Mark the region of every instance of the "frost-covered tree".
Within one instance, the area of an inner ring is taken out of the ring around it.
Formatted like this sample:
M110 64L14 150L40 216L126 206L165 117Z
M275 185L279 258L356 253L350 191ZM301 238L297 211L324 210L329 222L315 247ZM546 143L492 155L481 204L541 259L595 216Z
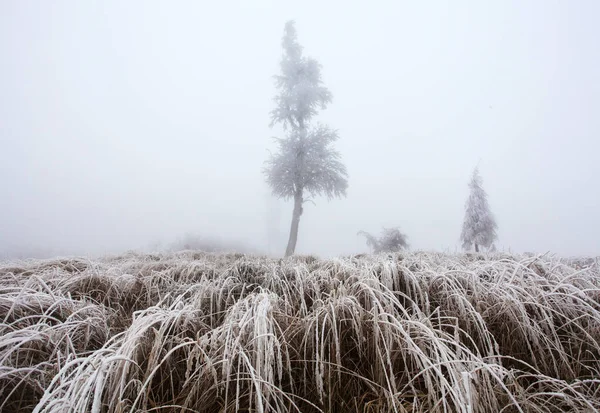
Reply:
M477 167L473 172L472 178L469 184L470 194L467 200L464 221L461 236L462 248L469 251L473 245L476 252L479 252L479 246L489 248L497 238L496 230L497 226L493 215L490 210L487 199L487 195L482 186L482 181Z
M403 249L408 249L407 236L401 232L399 228L395 228L383 228L381 236L378 238L364 231L359 231L358 235L365 236L367 245L370 247L375 254L385 252L397 252Z
M338 138L337 132L323 125L311 126L310 122L320 109L325 109L331 101L331 94L321 80L321 66L316 60L303 56L302 49L298 42L294 22L286 22L282 44L283 50L280 75L275 76L278 93L275 99L276 107L271 113L271 126L280 123L287 135L283 138L276 139L278 150L268 158L264 171L267 182L270 186L274 195L280 198L294 200L294 207L286 256L292 255L296 247L299 223L307 196L325 195L328 199L345 196L348 185L346 168L341 161L340 153L331 146Z

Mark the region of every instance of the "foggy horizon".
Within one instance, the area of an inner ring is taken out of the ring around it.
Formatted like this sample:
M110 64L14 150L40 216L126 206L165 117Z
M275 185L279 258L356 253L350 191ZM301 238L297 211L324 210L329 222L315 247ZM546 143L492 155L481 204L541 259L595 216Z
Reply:
M310 1L295 5L271 1L207 3L113 2L4 2L0 4L0 127L1 157L0 252L19 253L18 249L52 251L58 254L100 254L172 244L187 233L247 246L259 252L283 255L288 237L293 204L273 198L261 171L277 137L284 137L282 127L269 127L285 22L294 19L304 53L321 63L324 84L334 94L331 104L315 118L338 131L340 138L335 144L349 172L347 198L330 200L321 196L306 204L300 224L297 253L330 256L368 252L365 240L356 234L361 230L378 234L382 228L400 226L413 250L461 251L459 240L471 173L478 165L490 206L498 225L498 251L553 253L565 256L600 256L600 194L597 189L600 124L600 88L597 76L600 51L595 44L600 32L595 22L600 4L589 0L575 3L519 2L515 0L496 4L460 2L434 7L389 1L371 5Z

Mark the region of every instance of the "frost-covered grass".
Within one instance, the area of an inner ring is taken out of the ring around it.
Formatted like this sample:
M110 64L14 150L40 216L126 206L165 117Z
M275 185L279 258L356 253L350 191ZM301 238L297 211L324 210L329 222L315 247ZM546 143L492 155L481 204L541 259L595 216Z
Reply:
M354 257L326 260L303 256L281 261L258 257L185 252L161 255L128 255L100 260L48 260L0 264L0 411L73 412L216 412L221 411L294 412L591 412L600 410L600 271L598 261L581 263L545 257L494 255L452 255L425 253Z

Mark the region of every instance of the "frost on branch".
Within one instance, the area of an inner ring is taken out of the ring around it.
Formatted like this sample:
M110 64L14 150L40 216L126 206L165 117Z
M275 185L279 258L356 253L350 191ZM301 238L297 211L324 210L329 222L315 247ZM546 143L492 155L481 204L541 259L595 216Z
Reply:
M466 208L463 226L461 236L461 240L463 249L468 250L474 245L476 251L479 252L479 246L483 246L489 248L497 238L496 230L497 226L493 215L490 210L487 200L487 195L482 186L482 180L479 174L478 168L476 168L473 173L471 181L469 185L470 189L470 194L466 203Z
M397 252L403 249L408 249L407 236L404 234L397 228L383 228L382 235L378 238L364 231L359 231L358 235L365 236L367 245L370 247L375 254L385 252Z
M318 113L318 109L325 109L332 98L330 91L324 86L321 77L321 66L316 60L302 55L302 47L298 44L294 21L286 23L282 44L284 52L281 62L281 74L275 76L275 82L279 93L275 96L276 107L271 113L271 125L281 122L285 130L289 127L302 129L311 118Z
M306 131L290 131L287 138L277 139L278 151L269 157L265 170L267 181L276 196L285 199L290 199L295 195L298 189L302 189L314 196L324 195L330 198L345 196L348 185L346 168L342 162L339 152L330 145L338 139L337 132L325 126L321 125Z

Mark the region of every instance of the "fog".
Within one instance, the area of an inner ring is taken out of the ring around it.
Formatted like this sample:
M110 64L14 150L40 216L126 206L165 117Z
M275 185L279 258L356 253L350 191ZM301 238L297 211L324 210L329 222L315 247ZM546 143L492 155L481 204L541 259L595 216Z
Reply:
M478 164L498 228L498 250L549 252L565 255L600 255L600 199L599 184L600 91L599 72L600 5L597 1L557 2L516 0L499 2L380 2L260 1L246 2L72 1L38 2L2 1L0 13L0 250L39 249L65 254L100 254L169 243L187 232L244 243L262 251L284 254L293 203L274 200L260 170L282 129L269 127L285 21L294 18L304 53L321 62L324 83L333 94L333 102L317 119L340 131L337 145L349 172L348 198L306 204L301 221L297 252L327 256L368 251L363 238L356 235L360 229L377 233L384 226L399 226L408 235L411 248L457 252L470 174Z

